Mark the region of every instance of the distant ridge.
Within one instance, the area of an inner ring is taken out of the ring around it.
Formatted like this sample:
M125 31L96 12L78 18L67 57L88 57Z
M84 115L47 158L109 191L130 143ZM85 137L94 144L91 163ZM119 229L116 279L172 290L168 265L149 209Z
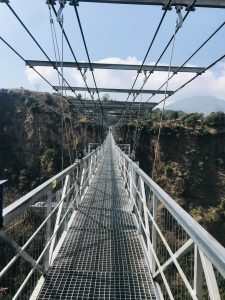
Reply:
M222 100L212 96L194 96L192 97L186 98L178 100L175 102L168 105L166 105L165 109L170 110L183 111L189 113L193 113L197 112L198 113L202 113L206 115L210 114L212 112L216 112L220 111L225 112L225 100Z

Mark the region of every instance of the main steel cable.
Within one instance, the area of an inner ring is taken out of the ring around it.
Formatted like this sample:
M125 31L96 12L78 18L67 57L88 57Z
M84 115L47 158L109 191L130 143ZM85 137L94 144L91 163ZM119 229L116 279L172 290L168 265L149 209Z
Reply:
M133 150L135 154L136 151L137 141L137 137L138 125L140 117L140 112L141 108L142 98L143 94L141 92L141 99L139 105L138 115L136 127L134 138L134 143Z
M216 29L201 45L197 48L189 58L187 58L185 62L178 68L177 72L187 63L203 48L216 34L217 33L222 29L225 24L225 22L221 22L223 23L218 27ZM153 94L152 96L145 101L145 103L149 102L154 96ZM175 73L171 75L169 79L170 80L177 74ZM167 82L167 81L158 89L159 91ZM161 103L161 102L165 100L163 98L157 105ZM205 71L206 70L203 70L203 74ZM171 96L174 94L169 95ZM169 98L168 96L167 98Z
M88 93L89 93L91 98L94 103L95 107L96 106L95 101L93 95L93 93L91 92L89 87L88 86L87 82L85 78L85 76L82 72L82 68L81 68L77 59L74 52L69 40L69 39L64 29L63 28L63 33L66 40L68 46L70 50L74 60L76 64L80 74L85 84L85 86L87 89ZM56 18L57 16L57 12L54 6L55 5L51 3L51 6L55 15ZM59 21L59 25L62 29L62 25ZM96 121L95 123L97 123Z
M165 10L162 16L152 39L150 43L149 47L142 62L142 64L140 68L137 73L136 77L134 81L129 94L128 95L127 100L126 98L126 103L124 104L124 108L125 108L130 96L135 85L140 74L141 74L144 64L146 61L152 47L154 43L160 29L167 13L169 8L172 1L173 0L169 0L168 4L166 5ZM126 112L125 110L124 114Z
M60 61L60 57L59 48L56 32L53 17L52 19L51 7L49 6L50 25L51 32L53 44L54 53L56 62L56 67L58 70L58 61ZM60 84L60 77L58 73L57 72L58 78L59 86Z
M103 125L104 113L102 105L99 94L99 90L98 89L96 80L90 57L86 41L83 29L80 18L78 10L76 5L74 5L74 9L77 19L79 27L81 34L85 49L86 54L88 59L89 67L91 72L95 87L98 98L98 102L99 101L102 113L101 116L101 123L102 121L101 128L102 126L101 135L101 142L103 142L102 137L103 139ZM106 124L106 119L105 122Z
M208 38L204 41L190 57L186 59L186 61L180 66L176 72L177 73L173 73L170 77L169 80L171 80L182 68L186 64L203 48L216 34L217 33L222 29L225 24L225 20ZM146 102L150 101L155 95L152 95L150 98L145 101ZM162 87L165 86L166 82L158 89L158 91L161 90Z
M225 60L225 54L223 55L216 60L212 62L209 66L205 68L200 72L197 74L192 78L178 88L170 95L167 96L165 100L166 100L173 95L182 89L197 78L198 77L201 75L205 72L212 68L214 66L219 62L223 60L224 58ZM158 105L164 101L164 99L163 99L156 105Z
M58 70L52 61L44 50L38 42L34 37L32 34L23 22L19 17L15 11L10 5L11 4L7 3L6 4L10 10L14 15L19 22L25 30L35 43L47 59L51 64L55 70L57 70L58 73L61 77L62 75ZM71 90L75 95L77 98L77 95L67 81L64 79L66 83ZM30 64L29 65L25 59L23 59L25 63L26 64L30 67L35 70ZM81 100L79 101L82 103L83 107L84 105ZM54 87L53 89L58 92ZM89 114L91 115L91 111ZM51 83L50 85L52 86Z
M127 102L129 98L136 83L139 76L142 71L144 65L146 61L150 51L158 34L159 31L164 20L169 8L172 1L173 0L170 0L166 6L164 12L162 16L155 32L148 49L143 60L140 68L137 73L136 77L131 88L131 92L130 92L126 101Z
M64 75L63 73L62 66L61 64L62 84L61 97L61 111L62 109L61 118L61 157L62 171L64 168L64 124L65 122L65 127L67 139L68 146L69 145L69 141L67 131L64 112L63 93L63 89ZM54 24L53 21L50 9L49 11L50 15L50 25L52 37L53 46L56 64L57 69L58 67L58 59L60 62L60 56L57 38L55 31L54 33L53 24ZM69 152L70 164L72 164L71 155L69 147L68 148ZM62 39L62 62L63 60L63 37ZM60 77L58 73L58 78L59 84L60 86ZM58 58L57 56L56 47L58 52Z
M26 60L18 53L19 52L15 50L4 38L0 36L0 40L8 47L22 60L35 72L50 86L51 86L53 90L55 90L56 93L60 96L61 94L45 77L30 64L26 62ZM74 106L72 102L68 99L64 97L64 99L70 103L70 104ZM78 109L78 110L83 116L83 113ZM91 122L93 120L89 118Z
M158 134L157 141L155 149L155 153L154 158L152 172L152 179L154 178L154 174L155 170L156 160L158 156L158 152L159 144L161 133L162 124L165 108L166 97L169 83L169 79L170 75L172 62L174 51L175 42L176 38L177 27L176 25L175 30L173 40L171 53L169 67L168 71L166 87L164 97L163 106L160 118L160 122Z
M49 6L50 25L51 29L53 45L55 57L56 65L58 65L58 61L60 61L60 54L57 36L56 32L53 17L52 19L51 7ZM71 130L72 135L73 147L75 151L75 155L77 158L77 151L75 141L75 137L71 119L70 109L67 101L66 103L67 113L68 113ZM72 165L72 157L69 145L70 145L68 130L65 118L65 114L63 104L64 103L62 102L63 111L63 117L65 126L67 142L68 143L68 147L70 162ZM64 37L62 33L62 63L63 61L63 37ZM61 97L61 102L62 100L63 101L63 91L62 90ZM60 78L58 74L58 78L59 84L60 86ZM65 94L67 98L67 94L65 90ZM62 70L62 75L64 76L63 72ZM57 56L58 53L58 58Z
M140 89L140 91L144 87L148 80L155 70L158 64L162 58L172 42L173 42L174 37L174 33L172 36L165 47L160 56L155 64L153 68L147 77L145 81ZM185 15L183 19L183 24L184 22L188 16L190 12L190 9ZM175 34L176 35L180 29L182 27L176 27ZM194 0L191 6L193 7L195 4L197 0ZM133 102L134 102L136 98L134 96Z
M132 102L134 102L139 94L140 92L144 87L151 75L155 70L155 69L163 56L164 56L165 53L173 40L174 35L172 35L172 36L165 47L160 56L155 64L153 68L147 77L145 81L141 87L139 91L133 99ZM191 10L189 8L189 10L185 15L183 19L183 23L185 21L189 14ZM195 4L197 0L194 0L190 7L194 7ZM180 29L178 26L175 31L175 34L177 34L177 33ZM125 112L126 114L126 109Z
M182 89L193 81L199 76L210 69L218 63L224 59L225 59L225 54L223 55L214 61L207 67L202 70L204 71L202 71L197 74L192 78L182 85L176 90L172 93L174 94L169 95L160 101L157 105L161 104L163 101L163 111L165 107L165 101L170 97ZM160 121L160 123L162 122L163 112L162 110ZM152 173L152 179L153 177L154 167ZM160 134L159 135L160 137ZM158 139L159 141L159 138ZM156 155L155 156L156 158Z

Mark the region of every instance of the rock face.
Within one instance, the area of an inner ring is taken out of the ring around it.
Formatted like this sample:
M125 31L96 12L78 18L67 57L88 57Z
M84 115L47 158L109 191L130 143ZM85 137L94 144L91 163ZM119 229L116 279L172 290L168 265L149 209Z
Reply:
M155 170L154 179L168 194L188 211L220 241L225 245L225 118L223 114L218 114L205 117L194 114L171 120L164 120L162 128ZM8 179L6 190L5 206L40 184L61 170L61 109L60 98L55 95L27 91L19 88L19 90L0 90L0 179ZM145 126L141 132L140 138L137 149L137 157L143 170L151 176L158 132L159 123L155 121ZM75 144L78 152L82 152L84 147L85 125L83 118L77 119L76 114L72 114L72 125L75 135ZM72 129L68 126L68 141L64 139L64 168L70 164L68 148L71 149L72 162L75 157ZM87 123L87 142L96 142L91 124ZM134 137L134 128L130 127L130 135ZM65 120L69 124L68 113Z
M209 127L205 125L203 120L196 125L188 126L181 121L177 120L163 123L158 150L156 157L156 168L154 174L154 179L163 189L198 221L204 226L221 242L225 245L225 127ZM140 162L140 167L151 176L157 141L158 128L158 124L151 125L144 128L140 137L140 141L137 150L137 158Z
M9 179L6 187L8 198L5 204L13 201L26 192L37 186L61 170L62 166L61 155L62 150L61 133L61 104L59 96L46 93L31 92L23 89L17 90L0 90L0 179L4 178ZM68 140L64 139L63 145L64 153L64 168L70 164L69 153L68 149L70 149L72 162L74 161L76 149L79 152L83 150L84 142L84 123L74 115L72 115L72 127L69 121L68 114L66 111L65 118L67 125L67 131ZM87 140L95 141L89 123L87 129ZM75 134L75 140L72 132L74 130Z

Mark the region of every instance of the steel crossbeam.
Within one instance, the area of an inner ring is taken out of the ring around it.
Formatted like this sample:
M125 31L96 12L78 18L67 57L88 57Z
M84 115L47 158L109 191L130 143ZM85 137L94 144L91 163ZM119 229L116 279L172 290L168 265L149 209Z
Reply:
M68 2L72 5L78 5L79 2L100 3L113 4L125 4L146 5L156 5L165 7L168 6L168 0L65 0L65 2L67 1ZM225 4L224 0L198 0L195 2L193 8L193 0L172 0L170 6L174 6L179 5L187 7L189 9L193 9L194 7L203 7L216 8L225 8ZM48 1L53 3L51 4L56 4L56 0L50 0ZM0 2L5 2L9 0L7 0L0 0Z
M157 5L165 7L168 3L168 0L79 0L79 2L99 3L114 4L127 4L146 5ZM197 0L195 4L194 3L194 7L200 7L219 8L225 8L225 1L223 0ZM172 0L171 5L172 6L180 5L182 6L189 7L193 10L192 6L193 0Z
M120 111L127 103L124 101L102 101L102 106L104 110L108 110L113 111L119 110ZM132 103L132 111L136 111L150 109L154 108L157 104L157 102L136 102ZM93 108L93 101L87 99L85 103L86 109L92 110ZM70 102L73 103L76 108L83 109L82 104L77 100L75 99ZM95 109L99 108L100 110L100 104L98 103L96 103Z
M165 91L163 90L147 90L133 89L131 92L131 89L125 89L107 88L98 88L98 92L102 93L112 92L113 93L125 93L137 95L141 93L144 94L165 94ZM71 89L77 92L88 91L88 90L94 93L96 93L97 92L96 88L91 88L87 89L86 87L68 87L64 86L63 89L64 90L71 91ZM54 86L54 89L59 91L63 88L59 86ZM173 94L173 91L168 90L167 93L169 95Z
M152 65L143 65L143 66L135 64L124 64L102 63L96 63L92 62L92 65L91 63L93 69L115 70L134 71L139 71L140 69L144 72L150 72L154 71L167 72L169 71L169 66L163 65L156 66ZM171 66L170 71L176 73L182 72L193 73L200 73L204 71L204 67L192 67L186 66L182 67L176 66ZM32 60L26 60L26 64L29 66L33 66L34 67L38 66L45 67L52 67L52 64L53 65L57 66L57 62L56 61L48 62L50 61ZM68 62L64 61L63 63L63 67L68 68L74 68L89 69L90 67L89 63L85 62ZM60 67L59 63L58 67Z

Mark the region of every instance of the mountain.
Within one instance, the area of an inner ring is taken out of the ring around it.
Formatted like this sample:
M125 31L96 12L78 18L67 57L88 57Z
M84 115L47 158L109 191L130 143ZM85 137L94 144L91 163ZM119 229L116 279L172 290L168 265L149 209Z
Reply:
M203 113L206 115L210 114L212 112L216 112L220 111L225 112L225 101L212 96L195 96L187 98L181 99L173 103L166 106L166 109L169 110L183 111L189 113L193 113L197 112L199 113Z

